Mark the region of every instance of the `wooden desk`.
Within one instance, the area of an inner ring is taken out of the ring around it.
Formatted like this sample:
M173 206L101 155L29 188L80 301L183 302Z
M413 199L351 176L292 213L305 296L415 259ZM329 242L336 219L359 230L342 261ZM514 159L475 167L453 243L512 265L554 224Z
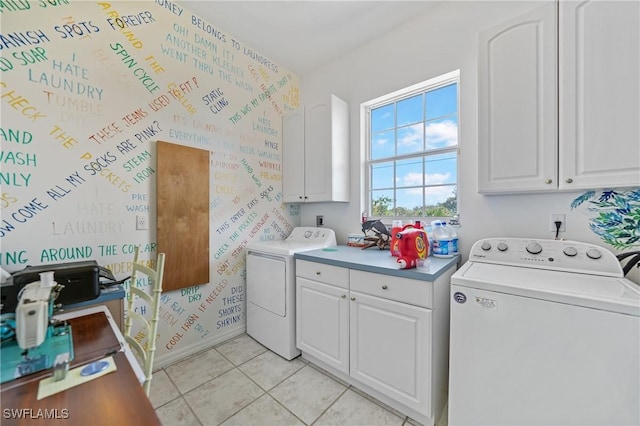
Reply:
M102 306L56 316L67 321L71 324L74 347L74 359L70 365L70 369L102 358L112 352L117 367L116 371L38 401L36 397L40 380L51 375L51 369L32 374L1 385L0 389L1 421L2 425L107 425L111 426L138 425L157 425L161 424L141 384L142 372L106 307Z
M101 289L100 295L98 298L91 300L63 306L61 312L63 313L67 313L100 305L105 305L109 310L113 318L122 333L124 330L124 314L125 310L124 306L124 302L126 294L122 285L116 285Z

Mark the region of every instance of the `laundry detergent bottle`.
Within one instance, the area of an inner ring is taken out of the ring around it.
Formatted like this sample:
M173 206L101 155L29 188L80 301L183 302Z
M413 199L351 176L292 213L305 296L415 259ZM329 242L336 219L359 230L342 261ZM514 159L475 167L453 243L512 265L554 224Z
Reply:
M426 232L422 229L417 229L412 224L403 226L402 231L398 232L396 236L398 246L400 253L398 257L397 262L402 269L416 268L418 260L424 260L428 255L429 244Z
M391 236L390 251L392 256L398 257L400 254L399 248L398 246L399 242L397 238L397 234L403 230L402 220L392 220Z
M450 258L454 256L452 252L453 246L452 238L447 229L446 229L441 221L433 221L432 224L433 243L433 247L432 256L440 258Z

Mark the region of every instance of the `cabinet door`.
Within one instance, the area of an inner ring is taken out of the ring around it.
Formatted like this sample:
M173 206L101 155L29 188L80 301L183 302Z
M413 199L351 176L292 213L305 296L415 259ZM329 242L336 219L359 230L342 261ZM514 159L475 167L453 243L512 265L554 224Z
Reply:
M478 39L478 79L479 149L478 153L479 169L479 193L553 190L557 188L557 33L557 11L555 2L550 4L505 23L481 32Z
M296 283L296 333L297 347L303 351L334 368L346 374L349 372L349 334L348 316L349 306L347 298L347 290L299 277Z
M319 103L306 108L305 113L305 194L308 201L312 202L327 201L331 201L331 190L332 168L330 163L332 146L331 117L331 105L328 103Z
M560 187L567 189L602 188L640 185L640 3L636 1L561 1L560 6L560 104L561 126L560 161Z
M350 306L350 376L417 411L431 417L431 364L432 314L431 310L367 295L352 291Z
M304 124L304 109L300 108L288 114L283 117L282 176L283 202L293 202L298 203L304 201L304 186L305 182L304 177L305 172L304 153L305 149Z

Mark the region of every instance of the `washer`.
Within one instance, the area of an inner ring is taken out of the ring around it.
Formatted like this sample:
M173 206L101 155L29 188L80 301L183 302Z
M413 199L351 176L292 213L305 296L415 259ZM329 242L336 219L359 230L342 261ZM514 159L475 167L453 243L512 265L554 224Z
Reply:
M640 286L624 278L620 263L610 251L594 245L572 241L538 240L511 238L489 238L475 243L470 252L469 261L452 276L450 340L449 425L640 425Z
M285 240L258 242L247 245L246 285L247 301L247 334L274 352L289 360L301 354L296 345L295 318L295 270L294 253L335 246L336 240L334 231L326 228L296 227Z

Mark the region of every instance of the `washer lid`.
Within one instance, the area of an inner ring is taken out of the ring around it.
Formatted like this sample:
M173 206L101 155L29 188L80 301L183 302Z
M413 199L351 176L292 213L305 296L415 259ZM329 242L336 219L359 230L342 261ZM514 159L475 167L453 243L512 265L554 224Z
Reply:
M278 240L274 241L268 241L247 245L247 252L259 252L285 256L289 256L299 252L318 249L328 247L328 245L324 243L318 244L314 244L294 242L290 242L286 240Z
M451 284L516 295L615 312L640 316L640 287L627 279L576 273L474 262L470 261L453 274Z
M335 234L333 230L326 228L302 227L296 227L285 240L273 240L258 242L253 242L247 245L247 250L280 255L292 255L298 252L313 250L336 245Z

